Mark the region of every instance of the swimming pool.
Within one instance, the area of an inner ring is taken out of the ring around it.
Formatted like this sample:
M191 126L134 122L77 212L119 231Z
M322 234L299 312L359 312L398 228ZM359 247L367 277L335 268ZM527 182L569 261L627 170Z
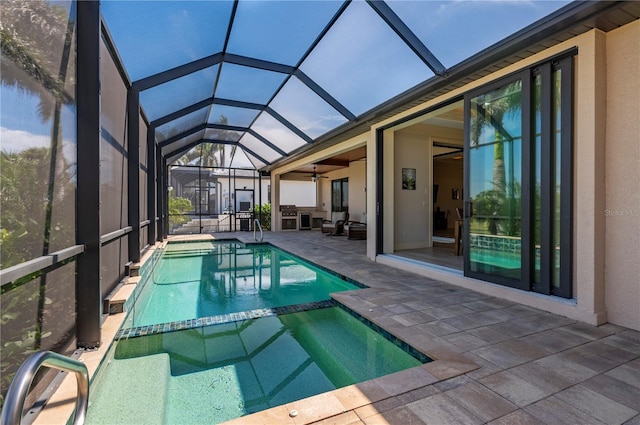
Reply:
M329 293L357 289L359 287L270 245L263 244L245 245L238 242L222 242L208 241L199 242L169 243L159 262L143 285L139 298L130 309L127 327L137 327L261 309L306 303L329 299Z
M419 365L427 359L418 360L338 306L307 311L121 340L117 342L111 358L101 369L101 374L95 381L100 385L93 385L87 424L213 424Z
M329 293L361 287L269 245L246 245L236 242L170 243L152 270L141 280L134 304L128 307L129 315L91 383L90 403L87 424L210 424L224 421L328 391L400 371L430 361L427 357L330 298Z

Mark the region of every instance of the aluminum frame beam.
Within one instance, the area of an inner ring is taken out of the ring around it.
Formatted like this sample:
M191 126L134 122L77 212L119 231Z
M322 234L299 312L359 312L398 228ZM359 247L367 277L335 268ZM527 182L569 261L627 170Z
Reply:
M78 256L76 263L76 331L77 347L91 349L101 346L102 289L101 282L100 184L100 138L100 52L101 26L99 2L79 1L77 5L77 29L76 40L77 52L76 111L77 139L82 142L77 144L77 199L83 202L76 202L76 244L85 246L84 253Z
M367 3L407 45L436 75L441 76L446 74L446 68L436 57L408 27L400 17L382 0L367 0Z

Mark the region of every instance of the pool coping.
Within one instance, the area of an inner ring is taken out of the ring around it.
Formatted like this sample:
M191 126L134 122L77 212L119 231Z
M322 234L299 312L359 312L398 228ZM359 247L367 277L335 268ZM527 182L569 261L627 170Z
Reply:
M438 382L465 374L480 367L462 354L446 350L427 353L407 340L380 327L385 332L428 356L432 361L415 367L360 383L330 391L227 421L223 424L231 425L271 423L299 425L308 424L343 415L351 415L355 422L369 409L371 415L377 413L374 404L400 395L427 388ZM76 394L75 376L67 374L62 383L34 421L33 425L57 423L68 423L75 408ZM108 315L102 325L103 344L97 349L84 351L78 359L87 366L92 380L101 363L107 356L126 317L126 312ZM211 235L190 235L163 241L150 246L141 259L140 264L148 261L156 250L163 248L171 241L214 241L235 240L245 244L251 244L234 238L215 238ZM332 293L332 298L349 310L349 291ZM341 275L295 254L282 250L335 275ZM141 279L134 277L125 280L124 285L137 285ZM373 323L372 318L362 313L363 318ZM370 288L362 288L354 291L366 291Z

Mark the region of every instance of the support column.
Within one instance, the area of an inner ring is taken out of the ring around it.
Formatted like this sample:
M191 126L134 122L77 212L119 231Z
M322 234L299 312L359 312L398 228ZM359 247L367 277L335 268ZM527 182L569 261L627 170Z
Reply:
M156 189L157 185L156 164L155 126L149 126L147 132L147 195L147 218L150 222L147 228L148 230L148 243L151 244L156 240L156 228L157 224L156 219L157 215L156 210Z
M163 223L164 221L163 230L163 238L168 238L169 221L168 198L167 188L168 186L168 167L167 163L166 158L163 158L162 163L162 170L163 174L162 179L163 185L162 183L163 201L162 205L163 217Z
M155 152L156 157L155 161L156 171L156 191L157 195L156 206L156 215L158 219L157 224L157 240L162 241L166 232L164 222L164 208L163 206L165 202L166 192L164 185L163 187L164 175L165 170L163 164L164 162L162 156L161 149L158 147Z
M127 122L128 134L127 139L128 153L128 222L132 229L128 236L128 242L129 260L135 262L140 261L140 225L139 188L140 158L139 149L139 112L140 108L139 99L139 92L135 89L131 88L128 92L127 99Z
M575 105L575 114L577 142L574 150L575 180L576 184L575 193L574 241L575 253L574 297L577 301L577 308L584 316L584 321L597 325L607 322L604 281L605 267L605 202L606 198L605 185L606 95L606 34L594 29L588 36L588 42L581 46L577 63L576 82L579 97Z
M101 340L102 293L101 282L100 201L100 15L99 2L79 1L77 5L77 76L76 89L77 111L77 163L76 242L85 246L85 252L78 257L76 264L76 334L78 347L90 349L100 346Z

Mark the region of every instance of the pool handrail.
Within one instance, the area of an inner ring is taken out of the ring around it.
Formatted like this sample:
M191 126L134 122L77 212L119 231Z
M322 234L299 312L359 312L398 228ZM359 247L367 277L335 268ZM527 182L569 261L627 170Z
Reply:
M260 223L258 219L254 219L254 221L256 225L254 228L254 239L257 243L258 240L256 236L256 227L260 230L260 242L263 242L263 230Z
M73 425L83 425L86 417L89 399L89 375L86 365L79 361L51 351L41 351L33 354L24 361L16 373L8 389L1 416L1 424L6 425L20 424L25 401L30 387L39 369L43 366L63 371L75 373L77 384L77 397Z

